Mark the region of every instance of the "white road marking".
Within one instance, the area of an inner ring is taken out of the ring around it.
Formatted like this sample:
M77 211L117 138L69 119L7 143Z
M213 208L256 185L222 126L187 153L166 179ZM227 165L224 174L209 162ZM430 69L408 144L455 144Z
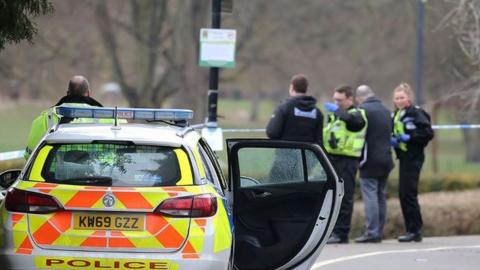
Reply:
M311 269L314 270L318 269L324 266L340 262L357 259L374 256L389 254L408 253L421 252L432 251L436 251L456 249L475 249L480 248L480 245L473 246L459 246L441 247L422 249L415 249L397 250L381 251L361 254L337 258L316 263Z

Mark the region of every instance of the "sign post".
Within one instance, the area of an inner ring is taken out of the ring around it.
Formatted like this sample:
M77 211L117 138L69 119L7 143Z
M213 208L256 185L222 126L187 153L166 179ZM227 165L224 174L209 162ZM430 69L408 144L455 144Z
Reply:
M231 68L235 67L235 54L236 30L226 29L214 29L202 28L200 31L200 49L199 66L210 67L209 87L208 96L208 112L207 125L216 126L217 118L218 85L219 75L219 68Z
M212 19L211 28L202 28L200 31L200 45L199 66L210 67L208 99L208 115L206 121L206 128L202 129L202 133L211 146L213 146L213 150L218 151L222 150L223 146L222 130L218 128L217 119L218 88L219 76L219 68L233 68L235 65L235 53L236 31L227 29L221 29L221 12L232 12L233 6L233 0L212 0Z

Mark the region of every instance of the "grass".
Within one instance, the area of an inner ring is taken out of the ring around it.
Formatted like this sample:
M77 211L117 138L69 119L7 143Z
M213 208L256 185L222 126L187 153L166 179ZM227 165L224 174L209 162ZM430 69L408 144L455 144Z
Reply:
M232 100L220 100L218 105L219 125L225 128L264 128L266 123L267 123L273 112L277 103L269 101L263 101L259 102L258 107L258 119L252 120L251 117L251 113L253 110L253 101L239 100L240 101Z
M32 120L39 115L41 111L46 109L48 106L44 104L34 103L25 104L21 103L17 104L11 103L5 103L0 110L0 152L12 151L25 149Z

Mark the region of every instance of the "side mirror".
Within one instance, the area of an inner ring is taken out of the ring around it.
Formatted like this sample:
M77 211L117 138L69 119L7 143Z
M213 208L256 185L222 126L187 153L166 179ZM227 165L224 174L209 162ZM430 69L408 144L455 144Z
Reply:
M0 174L0 187L4 189L8 189L15 181L18 177L20 175L21 171L20 169L14 169L12 170L7 170Z

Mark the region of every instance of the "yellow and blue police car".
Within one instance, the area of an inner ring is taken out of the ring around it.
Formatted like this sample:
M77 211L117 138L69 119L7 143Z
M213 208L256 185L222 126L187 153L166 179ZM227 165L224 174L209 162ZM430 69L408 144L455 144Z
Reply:
M194 115L190 110L91 108L58 107L57 114L71 118L115 118L115 123L97 122L56 125L39 143L22 171L10 171L1 175L0 186L9 186L0 207L0 261L2 269L160 269L164 270L265 269L311 269L335 224L344 188L321 149L314 144L257 139L227 139L228 167L228 182L225 177L216 155L198 132L186 123ZM13 183L9 180L14 173L19 175ZM116 120L127 119L128 123Z

